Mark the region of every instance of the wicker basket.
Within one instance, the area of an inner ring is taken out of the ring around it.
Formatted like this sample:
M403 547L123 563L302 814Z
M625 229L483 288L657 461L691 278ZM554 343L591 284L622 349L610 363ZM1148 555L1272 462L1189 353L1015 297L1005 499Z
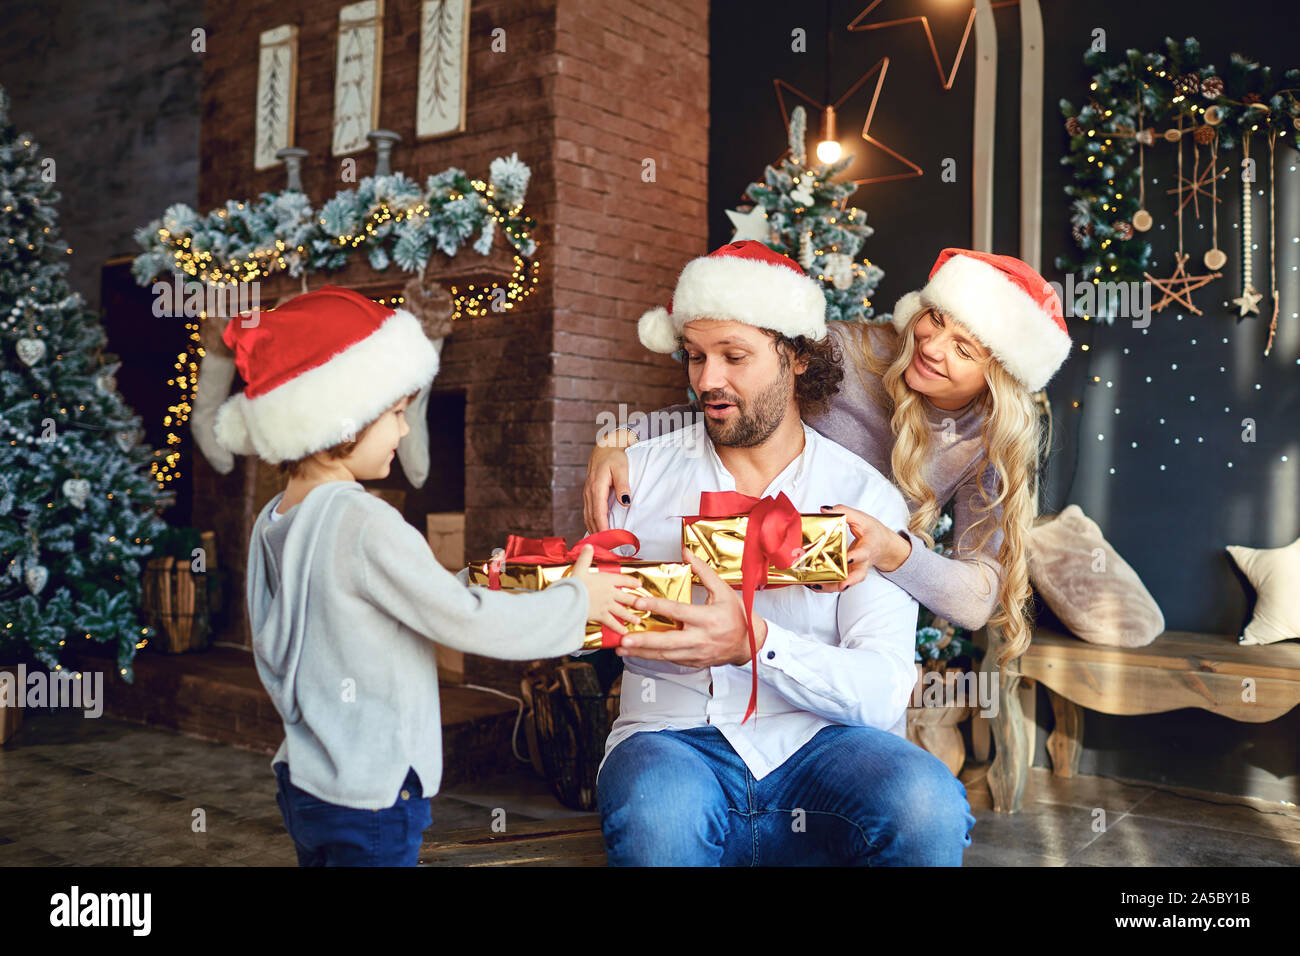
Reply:
M209 646L211 625L206 575L192 571L189 562L173 557L160 557L149 560L142 581L142 612L147 622L158 630L158 650L173 654L204 650Z
M531 718L530 747L535 740L541 768L558 800L568 808L588 811L596 809L596 778L610 729L619 712L621 677L615 681L608 694L601 692L599 680L593 666L584 662L568 661L559 665L542 664L530 669L521 682L521 691Z

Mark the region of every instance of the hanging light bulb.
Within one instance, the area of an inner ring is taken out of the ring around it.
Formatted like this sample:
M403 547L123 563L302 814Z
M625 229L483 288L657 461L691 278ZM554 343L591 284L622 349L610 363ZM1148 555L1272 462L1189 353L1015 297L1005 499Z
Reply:
M829 106L825 109L823 128L823 139L817 144L816 155L821 162L827 164L836 162L842 156L842 148L836 137L834 106Z

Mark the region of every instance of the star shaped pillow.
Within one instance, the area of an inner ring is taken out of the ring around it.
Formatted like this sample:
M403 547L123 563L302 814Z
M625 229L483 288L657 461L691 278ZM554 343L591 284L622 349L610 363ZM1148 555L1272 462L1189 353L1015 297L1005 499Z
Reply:
M1289 545L1274 549L1254 549L1238 546L1227 546L1228 552L1255 589L1258 596L1252 619L1239 639L1239 644L1248 645L1269 644L1288 639L1300 638L1300 537Z

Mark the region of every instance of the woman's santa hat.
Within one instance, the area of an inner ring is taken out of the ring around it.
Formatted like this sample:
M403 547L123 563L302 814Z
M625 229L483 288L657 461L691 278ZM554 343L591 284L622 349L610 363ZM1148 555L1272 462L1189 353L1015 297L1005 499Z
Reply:
M644 313L638 323L638 335L642 344L651 351L668 354L677 351L683 326L692 320L705 318L737 321L778 332L792 338L802 336L818 341L827 335L825 316L826 304L822 286L804 272L796 262L754 239L729 243L710 254L690 261L680 274L668 309L656 308Z
M428 385L437 373L440 356L416 317L408 311L385 306L351 290L329 285L293 298L278 307L233 317L221 337L234 354L234 363L246 384L243 392L226 400L216 413L214 428L217 444L233 454L255 454L268 463L296 460L351 439L402 397Z
M916 314L931 306L966 327L992 354L1009 373L1033 393L1042 389L1063 363L1071 347L1060 298L1051 285L1031 266L1013 257L951 247L941 252L932 269L926 287L901 296L891 316L894 327L902 333Z

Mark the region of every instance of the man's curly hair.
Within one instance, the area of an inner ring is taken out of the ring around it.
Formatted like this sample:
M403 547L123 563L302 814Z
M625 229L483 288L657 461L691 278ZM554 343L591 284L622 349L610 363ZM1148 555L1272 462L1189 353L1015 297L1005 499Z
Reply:
M823 412L831 399L839 390L844 374L842 357L832 338L828 335L817 341L804 336L788 337L770 330L763 330L776 341L776 348L783 370L790 367L792 360L801 358L807 362L806 370L796 377L796 398L802 418Z
M774 343L783 371L790 368L794 359L804 359L807 363L806 371L796 376L795 393L801 419L823 412L831 399L839 390L844 374L841 353L830 334L817 341L804 336L789 337L769 329L761 329ZM677 342L683 368L689 371L689 361L683 349L683 340L679 337Z

